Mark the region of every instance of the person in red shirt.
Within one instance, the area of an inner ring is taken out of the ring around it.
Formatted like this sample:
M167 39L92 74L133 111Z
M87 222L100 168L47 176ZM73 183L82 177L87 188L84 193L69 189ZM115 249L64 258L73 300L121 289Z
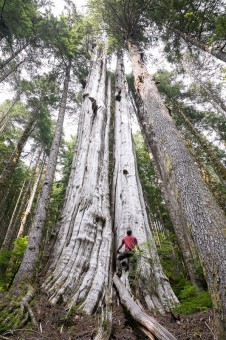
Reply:
M134 252L135 252L136 248L140 251L141 251L138 245L138 242L136 237L132 235L132 230L130 229L127 230L127 234L122 240L122 242L117 251L117 254L119 254L117 257L117 276L120 277L121 277L122 273L122 265L121 261L132 256L133 256ZM124 250L121 254L120 251L124 244L125 246L125 252Z

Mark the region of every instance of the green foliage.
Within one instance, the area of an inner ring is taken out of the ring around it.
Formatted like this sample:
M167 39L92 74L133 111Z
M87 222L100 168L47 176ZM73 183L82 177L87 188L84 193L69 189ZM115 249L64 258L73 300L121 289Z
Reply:
M28 242L28 238L26 235L25 237L21 237L17 238L14 242L14 246L12 250L8 250L4 248L3 247L0 251L0 271L1 273L0 278L1 276L0 285L0 290L6 290L10 284L11 281L15 276L23 257Z
M201 290L192 285L189 281L183 278L178 281L178 283L173 285L173 289L180 301L180 305L174 308L174 311L179 313L186 314L192 314L198 312L207 310L211 308L212 308L212 303L209 292L207 291Z
M174 232L169 232L169 233L168 237L164 232L159 232L157 237L155 237L156 245L157 245L157 249L164 272L169 279L173 282L181 275L184 275L184 273L181 256L177 245L176 234L175 236Z
M226 23L225 16L225 2L216 0L205 1L201 3L194 0L185 1L177 0L173 1L169 0L161 0L156 3L154 9L147 10L144 15L150 20L149 24L156 24L161 32L161 36L167 45L165 49L171 61L176 59L181 58L181 51L182 39L178 39L178 34L175 30L182 32L194 39L215 48L219 50L223 49L225 38L225 27Z
M151 162L150 157L146 148L142 135L137 133L134 137L136 152L138 168L139 175L144 193L146 201L148 204L148 209L155 219L161 221L164 226L168 229L172 229L172 224L170 220L169 216L165 207L165 203L162 197L161 193L154 170L153 166Z
M9 0L11 1L0 0L0 26L1 38L6 37L10 40L13 38L30 38L34 34L35 30L34 31L35 26L40 19L40 14L39 16L37 5L37 1L32 0Z
M60 161L62 168L62 178L59 180L54 182L48 212L46 226L47 230L51 230L57 221L63 204L66 190L71 170L72 162L75 148L76 136L72 136L70 141L65 142L64 146L62 149L60 156Z

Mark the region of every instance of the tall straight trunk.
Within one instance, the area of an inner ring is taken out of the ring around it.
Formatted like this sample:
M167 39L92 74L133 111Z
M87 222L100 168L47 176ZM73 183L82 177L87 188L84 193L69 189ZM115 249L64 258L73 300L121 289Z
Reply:
M148 221L144 199L138 175L135 152L133 143L128 99L127 83L125 79L122 55L120 52L117 60L116 81L115 132L115 164L113 182L113 202L115 202L114 210L115 232L117 239L118 246L126 233L126 229L131 228L139 243L144 250L141 257L138 262L137 271L137 286L140 294L145 301L149 309L158 311L162 313L171 309L178 301L172 290L167 278L163 272L157 252L155 241L150 228Z
M0 120L0 133L2 133L2 128L5 124L6 119L8 122L8 119L10 115L10 114L12 111L12 109L19 99L20 98L20 94L21 93L17 94L15 98L12 102L10 106L7 110L2 116Z
M176 223L185 221L181 226L178 223L178 229L185 225L187 232L190 232L198 250L201 259L209 289L212 297L215 309L215 328L220 340L226 338L226 224L225 216L205 184L197 167L193 159L186 148L181 137L176 128L171 117L168 113L168 109L164 105L153 79L149 74L141 58L138 47L131 39L128 43L128 47L132 63L136 89L142 99L145 111L138 117L142 125L151 149L158 165L162 180L168 194L171 200L172 209L176 209L174 216L172 216L172 221Z
M84 92L78 129L77 146L77 151L74 157L62 215L59 221L59 231L47 279L44 286L48 293L50 301L55 304L62 299L69 308L75 305L80 305L80 309L91 315L103 302L107 303L108 296L110 293L109 284L110 257L112 241L111 219L110 215L108 167L109 159L109 143L110 103L106 101L106 57L100 47L94 53L92 66Z
M4 240L2 244L2 248L6 248L10 250L12 248L13 242L13 241L16 237L16 233L15 228L12 227L15 226L15 219L17 215L19 206L21 202L21 198L24 192L24 189L26 181L25 179L21 187L19 195L10 220L5 237L3 238ZM1 232L3 233L2 229Z
M208 95L208 99L209 99L212 105L222 116L226 117L226 106L222 99L217 96L212 92L198 79L198 81L201 87L206 93Z
M16 147L7 163L0 176L0 203L2 204L5 198L5 189L7 186L13 172L17 165L22 152L24 147L34 128L39 108L37 108L32 114L32 115L17 144Z
M208 88L202 80L199 74L200 73L195 72L194 70L193 61L193 57L191 53L189 53L189 57L184 59L182 62L183 66L185 70L189 75L192 78L196 81L204 92L208 97L208 101L212 104L213 108L215 108L219 114L225 117L226 117L226 105L220 97L219 95L208 89Z
M41 177L43 173L43 169L45 164L45 159L43 159L42 163L39 169L36 170L37 172L35 181L33 186L31 190L30 196L27 203L25 211L24 210L23 214L19 228L18 232L17 237L20 237L25 235L25 227L27 220L27 219L31 212L32 207L34 200L38 188L39 182L40 184Z
M178 241L178 245L181 251L187 277L189 278L194 285L199 286L200 284L200 280L196 273L197 262L199 264L199 260L197 257L197 253L195 245L185 222L182 215L178 214L179 209L180 208L176 206L176 202L170 188L167 184L167 181L163 181L161 172L161 168L158 164L158 157L153 157L153 153L155 150L152 143L150 143L149 134L147 133L146 124L141 122L143 115L147 116L147 113L139 94L134 94L134 100L136 104L135 109L136 114L138 118L141 117L140 121L140 125L149 154L151 160L153 165L154 170L158 180L158 184L161 190L167 208L169 212L170 217L173 223L175 233L176 233Z
M226 62L226 52L225 52L220 49L213 48L211 45L208 45L193 37L189 34L177 29L170 26L167 27L167 28L178 36L182 38L186 43L191 44L194 46L195 46L220 60L223 60L221 61Z
M58 118L50 152L47 168L44 181L40 195L37 205L35 214L29 236L28 245L25 252L22 262L19 269L14 281L14 285L17 285L26 280L30 281L34 279L36 272L40 249L41 249L41 245L43 232L45 222L54 178L56 167L62 133L64 119L66 107L70 77L71 64L71 60L69 60L66 69L63 90L59 110Z
M31 177L28 181L24 181L18 197L16 203L15 207L8 226L6 234L4 238L3 246L7 248L8 249L12 249L14 240L16 239L18 232L20 224L20 219L24 210L26 206L26 204L29 194L29 192L31 188L31 184L34 178L34 175L32 179ZM38 168L38 163L40 159L41 151L40 151L38 156L33 167L31 168L36 174L37 166ZM33 159L31 159L29 168L30 167L33 161Z

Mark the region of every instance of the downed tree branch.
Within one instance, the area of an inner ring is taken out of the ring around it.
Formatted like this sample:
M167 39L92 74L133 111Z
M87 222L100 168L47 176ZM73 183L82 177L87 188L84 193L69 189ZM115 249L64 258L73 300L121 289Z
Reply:
M142 326L139 326L139 329L151 340L155 340L155 337L150 331L146 330L148 329Z
M158 339L161 340L176 340L176 338L168 331L153 318L147 314L138 306L129 293L119 278L118 278L116 274L113 277L113 281L118 291L120 298L121 302L127 309L130 313L132 317L142 325Z

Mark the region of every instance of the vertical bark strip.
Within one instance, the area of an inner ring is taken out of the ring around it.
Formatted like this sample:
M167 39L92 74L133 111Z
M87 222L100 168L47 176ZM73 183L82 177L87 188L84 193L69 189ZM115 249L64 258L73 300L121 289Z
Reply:
M204 269L209 289L214 302L216 319L215 326L220 340L226 338L226 227L226 223L225 216L215 201L212 195L205 184L195 163L185 146L167 110L162 101L153 79L148 73L143 61L141 60L139 50L135 43L131 40L128 45L130 55L135 79L135 86L142 99L145 109L142 114L138 117L146 135L149 145L152 150L162 178L163 184L172 199L172 203L178 210L177 215L181 216L187 226L187 232L191 233L198 250ZM177 217L173 216L173 222Z
M87 85L84 92L78 131L77 144L77 151L74 157L64 206L59 224L59 231L47 279L43 287L48 291L50 302L55 303L62 299L69 308L75 305L80 305L80 309L91 315L103 301L107 304L106 300L109 293L109 278L110 256L112 241L112 236L110 210L108 174L109 148L108 142L109 136L110 112L110 106L106 101L106 56L100 47L95 52L90 73L87 81Z
M130 227L138 240L139 244L143 245L144 252L138 261L137 276L137 284L140 294L144 299L149 309L158 311L163 313L169 309L178 302L166 277L162 270L155 243L148 221L142 190L138 176L135 153L132 136L128 98L127 83L125 79L122 55L120 54L117 61L116 82L115 121L115 164L113 182L113 200L115 203L114 209L115 233L117 236L117 243L120 244L122 239L126 233L126 229Z
M54 178L62 133L64 119L66 108L67 99L69 83L70 79L71 61L69 60L66 70L64 83L59 112L54 136L51 148L44 181L43 185L38 202L29 237L28 244L27 248L24 255L23 260L14 281L15 286L16 285L21 282L33 279L36 273L36 268L41 244L44 225L46 219L47 211L51 193Z

